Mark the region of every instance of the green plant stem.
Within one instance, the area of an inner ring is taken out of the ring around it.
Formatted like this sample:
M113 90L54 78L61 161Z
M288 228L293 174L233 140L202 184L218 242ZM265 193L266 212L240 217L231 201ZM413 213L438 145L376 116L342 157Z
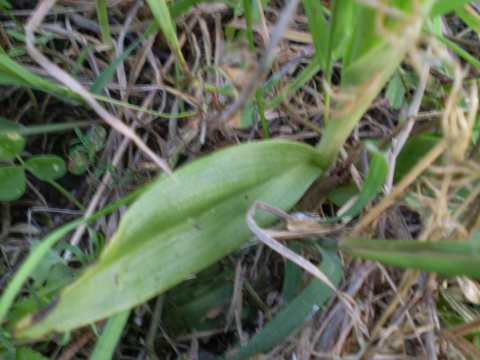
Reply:
M332 52L334 39L335 30L337 25L337 18L339 13L339 9L337 7L340 1L335 1L331 13L332 15L328 26L329 30L327 45L327 49L325 61L325 73L324 77L326 82L326 87L324 93L324 126L326 127L329 121L330 103L331 75L332 77L332 62L333 56Z
M243 4L245 17L246 27L247 38L248 40L249 51L253 53L255 50L253 31L252 26L251 11L251 7L250 0L242 0Z
M448 47L467 62L476 68L477 71L480 71L480 62L478 59L471 55L460 46L445 37L434 34L437 39L441 42Z
M52 124L40 125L29 126L18 130L19 135L28 136L40 135L58 132L61 132L75 129L76 128L86 127L96 124L92 121L76 121L74 122L56 123Z
M255 92L255 98L257 106L258 111L260 116L261 122L262 127L265 139L266 138L270 138L270 136L266 119L264 111L264 107L262 95L261 91L258 87Z
M130 309L119 313L109 318L101 336L99 341L95 347L93 354L90 356L90 360L107 360L112 359L114 351L121 336L130 314L131 310Z
M54 180L48 180L47 182L60 192L63 195L79 209L83 211L87 210L86 209L72 194L57 182Z
M255 48L253 32L252 24L252 20L251 7L250 0L242 0L244 9L246 25L248 43L249 47L249 51L253 54L255 53ZM270 138L268 127L264 111L264 105L261 91L258 87L255 91L255 100L259 114L263 131L264 137L266 138Z
M100 29L102 40L105 44L110 45L112 42L109 23L107 5L106 0L95 0L95 4L97 12L98 20L100 27Z
M147 188L141 188L110 205L98 211L88 218L81 218L70 222L62 226L43 239L38 245L33 248L28 256L16 272L0 298L0 323L2 323L15 298L22 288L25 282L43 259L52 246L79 225L90 222L112 212L120 207L132 201Z

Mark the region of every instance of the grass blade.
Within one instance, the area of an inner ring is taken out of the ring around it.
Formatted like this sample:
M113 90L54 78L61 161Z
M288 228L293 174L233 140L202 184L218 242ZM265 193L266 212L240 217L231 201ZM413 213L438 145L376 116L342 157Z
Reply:
M182 70L186 79L190 79L191 77L189 69L181 50L177 37L174 24L171 17L169 10L166 4L165 0L146 0L156 21L163 33L170 48L175 55L178 64Z
M303 4L307 18L309 27L312 37L313 43L315 50L315 56L316 60L320 65L322 69L325 69L327 64L328 50L328 28L326 20L323 13L323 7L320 1L314 0L303 0Z
M406 53L407 49L416 39L416 35L409 31L407 25L397 30L395 43L377 33L374 24L376 20L376 15L373 9L362 7L359 14L357 29L351 39L344 60L344 67L342 71L342 90L346 92L344 99L337 102L332 118L325 130L323 137L317 147L324 158L324 166L329 167L335 160L341 147L345 142L352 131L371 103L383 88L400 64ZM421 5L424 13L428 13L433 0L425 0ZM357 95L350 96L353 92Z
M112 38L111 38L108 14L107 4L106 0L95 0L95 4L97 12L98 21L100 26L101 37L103 42L109 46L112 42Z
M437 39L444 44L471 65L476 68L477 71L480 71L480 62L478 59L471 55L459 45L443 36L440 36L436 35Z
M122 206L129 203L146 189L141 189L131 193L125 197L108 206L97 212L87 219L78 219L64 225L52 232L40 242L40 244L33 248L28 256L19 268L0 297L0 323L2 323L15 298L18 294L27 280L37 267L53 245L71 231L81 224L89 222L112 212Z
M372 157L367 177L364 182L362 189L357 199L353 205L342 217L349 217L356 216L381 190L388 173L388 162L383 154L372 146L370 150Z
M456 276L465 275L480 279L480 242L475 240L461 241L422 242L402 240L358 239L342 239L339 243L339 248L343 251L358 257L400 267L438 273L447 276Z
M62 100L69 99L78 101L80 98L73 92L60 85L54 83L38 76L25 69L19 64L6 55L0 53L0 76L5 75L6 82L2 81L3 84L8 84L8 80L20 85L39 90L49 92Z
M307 287L291 302L286 306L263 328L247 343L245 347L241 348L232 356L227 358L231 360L251 359L254 355L268 350L288 337L316 312L322 308L325 302L329 299L332 294L332 289L317 279L312 279ZM336 287L339 283L342 276L342 265L338 256L335 252L328 250L320 249L322 256L322 262L320 269L331 281Z
M94 351L90 357L90 360L108 360L113 358L113 354L122 334L123 330L128 319L130 314L130 309L113 316L108 320L106 325L103 331L99 341L96 345Z
M437 0L434 5L432 9L431 15L435 17L435 16L439 16L447 14L471 2L471 0Z

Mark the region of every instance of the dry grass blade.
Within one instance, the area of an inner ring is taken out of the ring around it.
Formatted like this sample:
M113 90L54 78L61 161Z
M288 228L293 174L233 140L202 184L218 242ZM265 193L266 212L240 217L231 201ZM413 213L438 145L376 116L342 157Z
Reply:
M36 6L35 10L25 26L26 42L27 50L31 57L53 77L65 85L84 99L85 102L109 125L124 136L128 138L163 170L172 176L172 173L167 163L152 151L134 131L119 119L104 109L80 83L74 78L48 59L46 56L35 47L35 39L34 32L40 25L43 19L51 8L56 2L56 0L43 0Z
M277 209L267 204L259 202L256 202L250 209L247 214L246 219L247 224L257 238L269 247L281 255L299 266L326 284L337 293L338 291L328 278L316 266L306 259L281 244L272 238L262 229L257 225L253 217L256 210L258 209L270 212L285 219L289 219L291 217L284 212Z

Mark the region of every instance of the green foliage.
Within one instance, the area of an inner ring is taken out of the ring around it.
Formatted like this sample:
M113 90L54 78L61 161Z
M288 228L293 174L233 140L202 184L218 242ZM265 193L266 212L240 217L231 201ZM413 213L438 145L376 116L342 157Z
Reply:
M22 196L25 191L25 185L26 181L23 167L19 166L4 166L0 168L0 201L10 201L15 200Z
M89 269L76 281L61 293L57 303L53 304L49 313L38 323L34 317L27 317L16 326L16 335L20 338L37 338L51 331L65 331L107 317L141 303L179 283L188 276L214 263L237 248L251 236L245 221L245 214L255 201L264 201L285 210L291 208L322 170L317 164L319 154L312 148L301 144L278 141L266 141L241 145L220 151L186 165L171 177L163 176L145 192L123 217L118 230L94 266ZM275 218L264 213L258 220L262 226L270 224ZM76 310L75 314L70 313L73 306Z
M480 269L478 266L480 259L480 242L476 239L468 241L455 241L425 242L402 240L357 239L342 239L339 243L339 248L343 251L358 257L381 262L387 264L405 268L438 273L447 276L455 276L466 275L480 280Z
M66 172L66 166L64 160L57 156L51 155L48 156L44 155L32 157L25 161L25 165L26 169L36 177L41 180L46 181L51 180L55 180L62 177Z
M315 52L316 60L324 70L327 65L327 57L331 54L327 54L328 48L328 27L324 15L323 7L320 1L312 0L303 0L303 4L308 20L309 28L311 31Z
M455 10L462 7L471 2L471 0L437 0L433 6L431 14L433 17L446 14Z
M95 126L84 132L77 129L76 132L78 138L70 142L68 166L68 170L75 175L80 175L84 173L98 161L97 153L103 149L107 133L105 129L100 126ZM97 169L101 169L101 173L95 175L100 176L106 166L97 166Z
M130 314L130 310L128 310L112 316L107 322L106 325L94 350L90 357L90 360L108 360L113 358L113 354L122 334L125 325L127 321Z
M397 159L395 170L395 179L399 180L409 172L417 163L422 158L440 141L440 137L429 134L419 136L410 138L406 143L399 155Z
M47 360L49 359L38 352L30 348L24 347L22 347L17 349L16 354L16 360Z
M0 160L7 160L12 158L20 154L23 149L25 145L25 141L23 137L19 133L15 131L0 131Z
M233 277L232 271L227 270L223 270L221 264L217 264L203 271L196 276L195 280L185 282L175 287L166 294L162 321L167 331L171 334L176 336L180 335L187 334L193 331L201 331L212 330L219 327L224 326L226 313L227 313L233 291L233 285L232 281Z
M17 324L15 331L19 338L37 338L54 331L66 331L127 310L174 286L190 275L214 263L243 244L251 234L244 221L245 214L255 201L263 201L285 210L292 207L316 177L333 164L339 151L352 130L373 100L396 71L405 54L407 46L414 38L393 19L389 19L387 26L399 39L395 45L386 37L378 33L374 25L377 15L373 9L351 2L336 2L328 21L318 4L305 1L318 58L286 90L286 94L310 79L324 66L328 74L332 61L343 56L341 91L358 94L346 100L338 101L331 119L318 146L319 151L300 144L272 141L242 145L221 151L186 165L171 178L164 176L154 183L126 213L116 233L96 263L61 292L57 302L52 303L40 320L33 315L29 315ZM293 300L276 322L264 329L268 335L261 340L252 339L252 352L262 351L292 332L310 313L313 307L317 308L328 298L329 293L318 289L310 290L306 289L308 308L289 307L294 304L305 304L305 298ZM358 199L349 215L355 215L378 194L387 172L386 161L378 151L372 151L370 169ZM186 77L188 73L176 36L175 28L165 1L147 1L154 16ZM275 219L269 215L263 214L256 219L261 226L266 226ZM272 331L280 321L289 324L274 336ZM313 31L320 16L324 19L325 27ZM408 15L407 1L397 1ZM354 31L345 30L345 24L356 24ZM422 4L427 12L432 1L424 0ZM329 277L341 277L338 267ZM340 3L348 5L348 11L341 12ZM348 243L352 252L362 250ZM325 254L322 266L328 263Z
M402 80L397 73L390 81L387 88L385 95L389 101L392 108L397 110L401 108L403 104L405 96L405 88L403 84Z
M181 50L176 33L175 26L172 20L170 12L166 4L165 0L147 0L147 3L158 25L162 31L170 48L175 56L178 63L184 73L184 76L188 78L190 77L189 70Z
M266 351L278 344L293 333L302 324L322 308L324 304L330 297L332 293L332 289L317 279L312 279L307 287L294 299L289 303L264 327L243 347L242 347L228 359L235 360L251 359L253 355ZM320 269L331 281L336 287L339 284L343 274L342 265L338 256L335 252L319 248L322 255L322 262Z
M370 164L369 170L361 191L357 199L350 209L346 213L342 215L343 217L354 216L358 215L363 208L379 193L385 181L388 171L388 162L383 154L371 144L367 144L367 148L370 152L372 158Z

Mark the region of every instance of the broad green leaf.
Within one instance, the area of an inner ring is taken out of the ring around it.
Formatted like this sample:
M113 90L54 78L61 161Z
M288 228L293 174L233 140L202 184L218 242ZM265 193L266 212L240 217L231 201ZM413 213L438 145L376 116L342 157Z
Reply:
M21 197L25 191L25 187L26 183L24 169L20 166L6 166L4 167L0 167L0 201L10 201L15 200Z
M46 156L42 155L38 156L32 157L25 161L26 169L39 179L44 181L53 180L57 179L63 176L66 172L66 166L64 160L58 156L52 155Z
M10 4L8 0L0 0L0 6L5 8L6 9L12 9L12 5Z
M405 88L401 79L399 75L395 75L390 81L387 88L385 95L389 101L392 108L397 110L400 109L403 104L404 99L405 95Z
M176 336L195 331L202 331L211 330L225 325L225 314L227 313L233 291L233 269L222 269L220 262L199 273L193 281L185 282L175 287L166 294L164 308L162 318L162 322L168 333ZM182 318L182 322L177 320Z
M410 138L404 146L402 150L397 158L395 170L395 179L398 180L407 174L417 163L424 156L440 141L439 137L432 135L425 134L420 136Z
M454 276L465 275L480 279L480 242L471 240L469 241L456 241L424 242L405 240L354 239L342 239L339 243L339 249L352 255L362 258L377 261L382 263L410 269L432 272L448 276Z
M357 215L363 208L370 201L380 192L388 173L388 163L384 155L372 145L367 147L371 154L371 161L367 177L364 182L362 189L357 199L350 209L345 212L342 216L348 217Z
M62 332L82 326L113 315L137 305L170 288L222 258L236 249L252 235L245 221L245 215L255 201L263 201L284 210L292 207L323 170L316 164L320 157L316 150L306 145L285 141L264 141L231 147L195 161L175 172L174 177L162 176L132 205L121 220L118 230L94 266L86 270L81 277L62 291L58 298L40 317L31 314L16 325L15 333L20 338L38 338L52 331ZM275 219L271 214L259 214L256 221L262 226L269 226Z
M433 16L437 16L444 15L457 9L471 2L473 0L437 0L434 5L432 9L431 15Z
M330 297L333 290L318 279L312 279L307 287L293 300L286 306L263 328L242 348L227 359L236 360L250 359L256 354L267 351L282 341L289 336L320 309ZM320 249L322 256L322 262L320 269L331 281L336 287L339 283L343 275L342 265L337 254L333 251Z
M16 350L16 360L48 360L48 358L44 356L40 353L30 348L24 347L22 347Z
M7 119L3 117L0 117L0 132L11 131L15 131L20 132L23 128L23 126L11 120Z
M23 137L19 133L15 131L7 130L9 131L0 131L0 160L7 160L12 158L20 154L23 149L25 145L25 141Z
M339 207L341 207L347 203L350 199L359 194L359 190L357 186L353 183L348 183L350 184L343 185L329 191L327 198L334 204Z

